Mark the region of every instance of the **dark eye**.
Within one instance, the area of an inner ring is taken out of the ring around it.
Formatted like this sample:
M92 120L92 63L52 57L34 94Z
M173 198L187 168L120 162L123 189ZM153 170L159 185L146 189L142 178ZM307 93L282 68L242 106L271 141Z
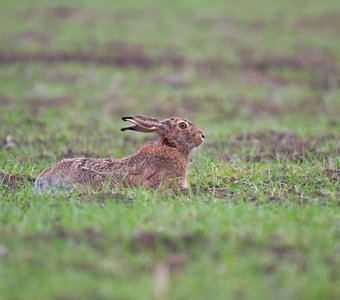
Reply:
M179 128L183 129L187 127L187 124L185 122L181 122L178 124Z

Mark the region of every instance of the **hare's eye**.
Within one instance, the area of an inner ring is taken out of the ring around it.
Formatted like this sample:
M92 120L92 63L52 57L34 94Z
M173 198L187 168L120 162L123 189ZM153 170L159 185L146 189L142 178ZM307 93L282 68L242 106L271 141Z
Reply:
M187 127L187 124L185 122L181 122L178 124L179 128L183 129Z

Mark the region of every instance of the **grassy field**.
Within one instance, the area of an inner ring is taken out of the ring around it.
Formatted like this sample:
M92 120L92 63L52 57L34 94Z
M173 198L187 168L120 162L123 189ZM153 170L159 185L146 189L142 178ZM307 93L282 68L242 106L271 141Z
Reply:
M335 299L340 295L340 216L339 212L340 68L340 1L268 1L193 1L32 1L2 1L0 15L0 233L0 299L54 299L59 300L92 299ZM186 195L173 191L156 192L142 189L93 192L73 191L69 194L35 193L32 181L43 169L65 157L124 157L156 136L122 131L121 115L142 114L164 119L175 115L187 117L205 131L206 142L193 153L189 177L190 189ZM17 178L17 184L8 180Z

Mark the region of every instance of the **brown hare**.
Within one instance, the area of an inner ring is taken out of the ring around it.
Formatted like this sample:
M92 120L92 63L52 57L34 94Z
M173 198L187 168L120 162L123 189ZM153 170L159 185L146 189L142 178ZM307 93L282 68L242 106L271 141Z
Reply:
M132 124L120 129L123 131L132 130L146 133L153 132L158 133L160 137L157 142L146 144L135 153L127 157L121 159L101 158L77 158L65 159L46 169L39 175L35 183L35 188L40 189L57 188L62 186L69 190L74 184L83 187L91 187L95 189L102 189L107 183L112 187L130 187L145 186L143 187L162 190L168 188L174 188L187 189L187 183L186 178L190 155L192 149L199 146L204 140L204 133L191 122L187 119L175 117L161 121L145 116L136 115L123 117L122 120L131 122Z

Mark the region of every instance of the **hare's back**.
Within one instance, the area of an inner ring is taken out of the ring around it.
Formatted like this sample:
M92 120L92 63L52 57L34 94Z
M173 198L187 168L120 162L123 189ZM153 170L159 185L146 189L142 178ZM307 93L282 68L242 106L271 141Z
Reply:
M93 181L104 180L105 174L114 173L116 170L121 168L121 161L113 159L80 158L72 158L68 159L65 159L46 169L38 176L35 185L37 189L43 189L62 186L67 187L75 183L88 185Z
M73 159L64 159L55 164L41 172L39 176L37 178L35 184L36 189L45 189L62 185L65 185L67 179L69 180L75 160Z

